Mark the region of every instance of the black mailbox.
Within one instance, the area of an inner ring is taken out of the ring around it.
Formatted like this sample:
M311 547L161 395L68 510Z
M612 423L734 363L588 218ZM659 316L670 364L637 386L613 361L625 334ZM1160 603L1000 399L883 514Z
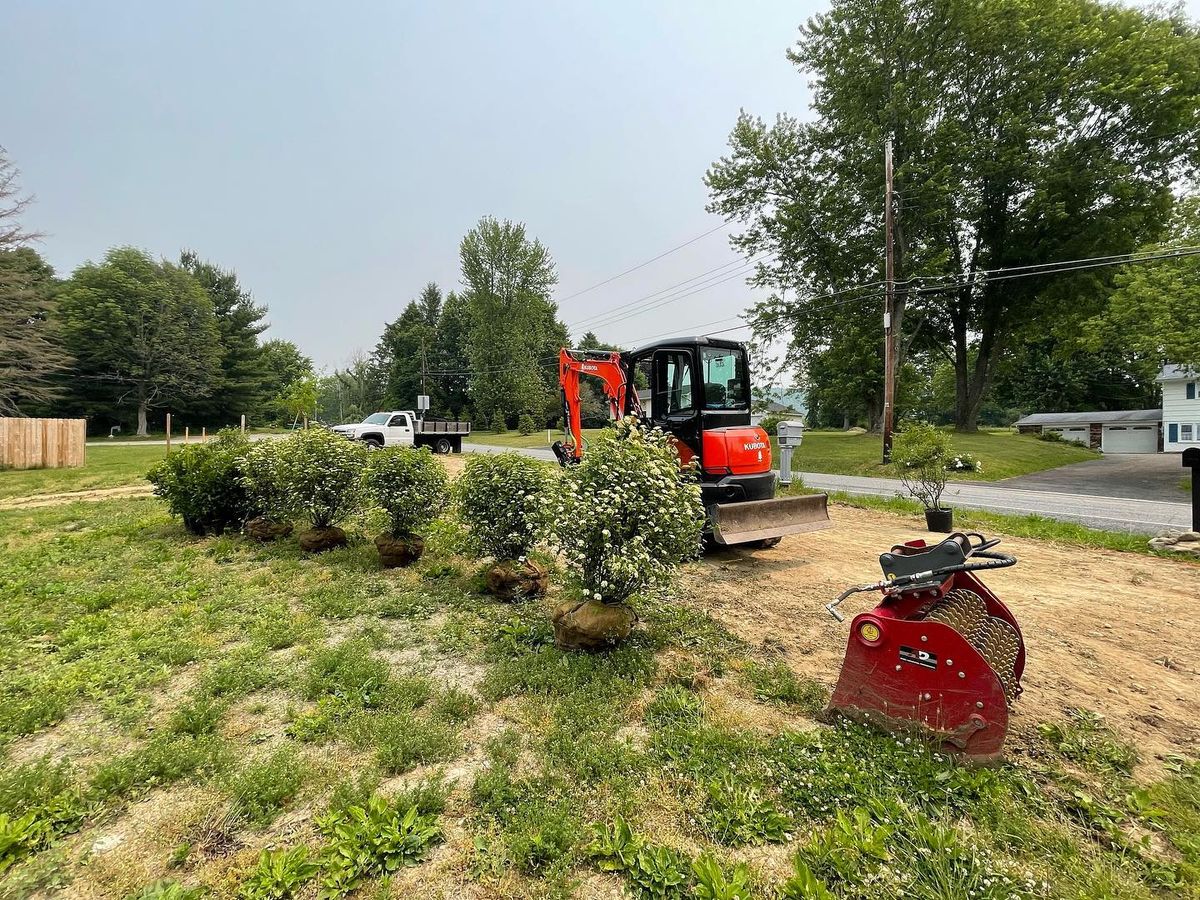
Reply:
M1183 466L1191 469L1192 515L1192 531L1200 531L1200 447L1191 447L1182 452L1182 462Z

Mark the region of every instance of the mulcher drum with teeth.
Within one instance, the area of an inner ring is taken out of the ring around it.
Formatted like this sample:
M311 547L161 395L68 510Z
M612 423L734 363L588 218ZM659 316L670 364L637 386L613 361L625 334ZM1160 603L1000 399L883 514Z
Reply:
M880 590L884 597L875 609L857 615L852 622L842 669L829 708L892 731L920 731L948 749L982 761L999 756L1007 730L1009 705L1020 695L1026 648L1018 625L1008 608L975 576L978 571L1015 565L1015 558L990 551L998 542L973 534L955 534L933 547L920 540L899 545L879 557L885 578L878 583L850 588L827 608L840 621L844 620L836 607L854 592Z

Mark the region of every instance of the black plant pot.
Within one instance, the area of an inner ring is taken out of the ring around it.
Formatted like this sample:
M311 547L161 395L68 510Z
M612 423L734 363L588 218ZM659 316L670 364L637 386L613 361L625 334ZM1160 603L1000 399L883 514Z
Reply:
M950 508L940 508L936 509L925 509L925 516L927 528L930 532L945 533L950 533L953 528L953 510Z

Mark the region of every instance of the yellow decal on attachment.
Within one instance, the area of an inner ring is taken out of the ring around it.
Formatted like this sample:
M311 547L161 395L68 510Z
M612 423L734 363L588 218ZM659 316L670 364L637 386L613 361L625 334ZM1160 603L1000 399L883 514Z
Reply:
M879 627L876 623L867 621L860 626L859 633L861 638L866 641L872 643L879 640L881 636L881 632Z

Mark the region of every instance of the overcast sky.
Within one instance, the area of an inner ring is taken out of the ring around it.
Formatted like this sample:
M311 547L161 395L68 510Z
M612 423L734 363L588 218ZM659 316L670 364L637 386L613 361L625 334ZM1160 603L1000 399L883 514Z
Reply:
M270 314L270 336L293 340L322 367L341 366L356 349L371 349L385 324L431 279L447 289L459 287L458 243L483 214L523 221L558 262L560 314L577 336L601 312L691 278L737 259L722 229L628 276L575 298L570 295L722 224L705 211L704 171L723 151L740 107L769 119L782 110L801 114L809 103L806 82L783 57L799 26L824 2L496 2L404 3L62 2L7 0L0 37L0 75L5 83L0 138L37 201L25 224L47 234L41 250L61 274L119 244L132 244L173 259L185 247L237 273ZM754 294L737 278L597 331L603 339L630 345L663 332L697 332L744 309Z

